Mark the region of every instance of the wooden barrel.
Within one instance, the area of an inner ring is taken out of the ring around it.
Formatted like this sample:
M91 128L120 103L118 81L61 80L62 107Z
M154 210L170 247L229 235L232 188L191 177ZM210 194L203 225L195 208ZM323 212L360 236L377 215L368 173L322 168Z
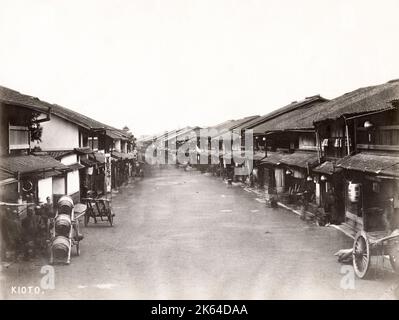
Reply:
M67 260L70 247L70 242L68 238L62 236L58 236L53 240L51 248L53 256L56 260Z
M65 214L60 214L56 217L55 222L55 231L57 236L60 236L69 237L70 230L71 226L71 218L69 215Z
M70 215L72 214L72 210L74 206L74 204L72 198L68 196L62 196L58 201L58 210L59 214L66 214Z

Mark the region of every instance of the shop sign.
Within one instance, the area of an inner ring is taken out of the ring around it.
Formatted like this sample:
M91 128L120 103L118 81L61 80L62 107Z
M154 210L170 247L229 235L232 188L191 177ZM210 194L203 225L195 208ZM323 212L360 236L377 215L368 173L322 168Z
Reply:
M111 178L112 174L111 167L111 158L110 154L105 154L105 188L106 192L111 192Z

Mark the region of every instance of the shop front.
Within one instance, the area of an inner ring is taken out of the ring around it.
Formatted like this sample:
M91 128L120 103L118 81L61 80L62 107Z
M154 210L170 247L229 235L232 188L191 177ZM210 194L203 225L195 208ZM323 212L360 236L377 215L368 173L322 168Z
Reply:
M316 207L316 177L312 176L311 169L318 164L318 158L316 153L312 152L306 152L298 151L293 153L273 152L267 152L267 156L261 160L264 170L266 198L268 198L267 194L275 194L278 200L282 202L297 205L303 204L304 200L311 208Z
M358 154L341 160L336 164L344 169L345 193L345 224L356 232L362 230L369 232L385 230L393 230L399 227L399 157L364 153Z
M330 223L337 224L344 222L345 216L345 208L344 204L345 194L345 187L343 169L336 166L334 162L327 161L312 169L313 175L316 178L315 191L316 202L320 209L329 217L328 219Z

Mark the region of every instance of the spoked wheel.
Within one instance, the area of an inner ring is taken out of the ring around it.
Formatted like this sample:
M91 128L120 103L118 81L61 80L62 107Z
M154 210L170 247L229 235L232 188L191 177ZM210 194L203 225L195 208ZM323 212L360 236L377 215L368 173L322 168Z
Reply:
M76 252L77 256L80 256L80 244L79 240L76 244Z
M84 216L84 225L86 228L89 222L90 216L90 212L87 212Z
M353 251L353 265L356 275L361 279L365 278L368 276L370 264L370 248L368 239L366 234L363 230L356 235L354 242Z
M389 253L390 262L393 270L397 273L399 273L399 242L397 241L395 241L392 246L391 250Z
M114 215L111 209L108 211L108 220L110 224L111 228L113 225L113 217Z
M397 273L399 273L399 255L397 254L393 254L389 255L391 265L393 270Z

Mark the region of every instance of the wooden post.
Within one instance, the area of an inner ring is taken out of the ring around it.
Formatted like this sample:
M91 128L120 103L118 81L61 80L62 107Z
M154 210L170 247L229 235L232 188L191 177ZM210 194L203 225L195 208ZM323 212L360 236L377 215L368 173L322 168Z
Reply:
M347 155L350 155L350 151L349 136L349 132L348 125L346 119L345 120L345 128L346 134L347 150Z
M321 163L321 149L320 140L317 128L315 130L316 145L318 158L319 164Z
M354 144L354 151L356 154L357 150L357 119L354 119L354 131L353 129L354 138L353 142Z

